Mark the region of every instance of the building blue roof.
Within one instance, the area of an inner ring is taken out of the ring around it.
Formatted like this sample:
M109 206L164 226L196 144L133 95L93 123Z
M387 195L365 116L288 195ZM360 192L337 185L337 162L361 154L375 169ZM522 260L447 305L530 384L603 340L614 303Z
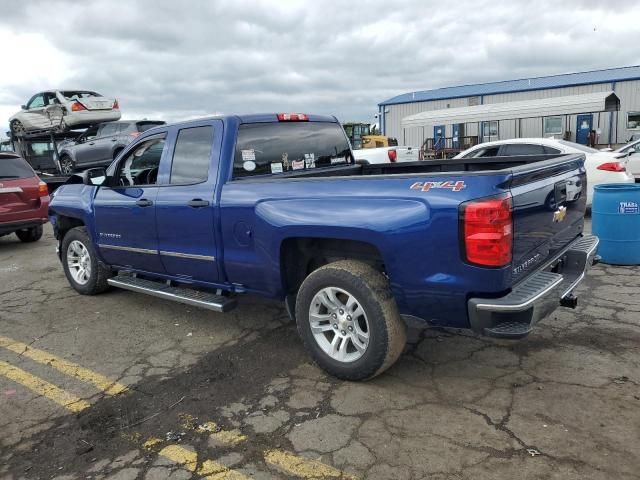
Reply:
M620 81L640 79L640 66L633 66L614 68L602 70L590 71L504 81L448 87L402 94L382 102L378 105L388 105L475 96L536 90Z

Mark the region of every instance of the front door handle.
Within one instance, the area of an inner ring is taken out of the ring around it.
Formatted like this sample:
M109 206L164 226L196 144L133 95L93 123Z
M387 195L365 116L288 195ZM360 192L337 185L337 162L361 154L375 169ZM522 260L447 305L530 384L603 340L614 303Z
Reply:
M94 142L90 142L89 145L93 145L96 143Z
M192 207L193 208L200 208L209 206L209 201L200 199L192 199L192 200L188 202L188 206Z
M136 201L136 205L142 207L146 207L154 205L152 204L154 203L150 200L146 199L140 199Z

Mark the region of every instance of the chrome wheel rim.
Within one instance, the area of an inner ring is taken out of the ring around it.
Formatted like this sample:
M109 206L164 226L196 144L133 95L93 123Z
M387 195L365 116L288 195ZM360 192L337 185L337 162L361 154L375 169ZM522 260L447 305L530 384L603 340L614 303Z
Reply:
M70 274L76 283L83 285L89 281L91 274L91 259L88 249L79 240L73 240L69 245L67 251L67 263Z
M24 128L23 124L19 121L15 120L12 125L12 129L13 133L18 134L20 134L24 132Z
M64 174L69 174L73 173L73 164L71 160L66 158L62 160L61 165L61 169Z
M366 313L357 298L346 290L335 287L327 287L322 289L313 297L309 311L309 320L312 334L319 347L331 358L342 363L348 363L358 360L366 351L369 344L370 334L369 324Z

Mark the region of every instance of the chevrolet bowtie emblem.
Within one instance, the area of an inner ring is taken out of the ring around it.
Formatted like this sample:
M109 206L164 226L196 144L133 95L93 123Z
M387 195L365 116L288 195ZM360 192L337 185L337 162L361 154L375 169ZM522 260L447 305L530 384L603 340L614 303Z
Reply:
M561 222L565 219L567 210L565 206L561 206L554 212L553 221L554 223L558 223Z

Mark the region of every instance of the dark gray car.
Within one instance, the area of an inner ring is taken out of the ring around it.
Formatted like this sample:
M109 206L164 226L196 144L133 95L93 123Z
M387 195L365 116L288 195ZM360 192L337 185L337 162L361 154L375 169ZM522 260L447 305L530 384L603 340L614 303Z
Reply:
M62 144L59 149L61 170L65 174L72 174L75 170L98 166L108 166L127 145L143 132L149 129L167 123L163 121L140 120L138 121L132 120L130 121L123 121L107 122L92 126L74 140Z

